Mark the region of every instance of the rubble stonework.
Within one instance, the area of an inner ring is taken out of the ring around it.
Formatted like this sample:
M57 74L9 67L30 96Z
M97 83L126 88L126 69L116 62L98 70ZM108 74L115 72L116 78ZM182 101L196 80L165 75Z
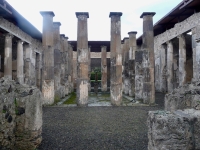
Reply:
M189 150L200 149L200 142L199 144L200 136L200 110L188 109L184 109L186 110L177 110L173 112L167 111L150 111L148 115L148 119L147 123L149 128L148 133L149 142L148 143L148 150L160 150L165 149L176 150L180 149L181 150Z
M0 78L0 95L1 93L0 100L0 122L1 126L0 131L0 149L9 149L34 150L41 142L42 138L41 134L42 130L42 104L43 98L42 94L39 89L34 86L25 85L25 84L22 85L14 81L7 78Z

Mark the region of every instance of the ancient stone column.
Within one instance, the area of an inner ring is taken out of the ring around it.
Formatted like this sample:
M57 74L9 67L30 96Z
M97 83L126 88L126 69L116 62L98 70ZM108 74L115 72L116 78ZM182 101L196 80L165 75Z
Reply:
M69 93L69 87L70 85L68 77L69 77L69 71L68 67L69 61L69 56L68 52L69 54L68 45L68 37L64 37L64 50L63 54L64 60L64 71L65 69L64 74L64 80L65 78L64 82L65 80L64 86L65 84L65 95L68 95Z
M110 52L110 85L111 104L113 105L120 106L122 102L122 59L121 40L121 19L122 13L120 12L110 12L109 18L110 16L111 20L111 33Z
M194 37L196 42L196 77L197 79L195 80L199 81L200 79L200 25L199 25L197 26L196 27L196 36Z
M22 40L18 40L17 45L17 81L21 84L25 83L24 82L24 65L23 50L23 41Z
M44 104L52 104L54 101L54 94L55 96L54 89L54 47L53 28L53 21L54 13L51 11L43 11L39 13L43 16L43 27L42 42L44 47L43 54L43 75L42 79L43 79L42 87L42 91L44 98Z
M87 106L88 104L88 41L87 22L87 18L89 18L89 14L86 12L77 12L76 15L78 20L78 24L77 41L77 78L76 83L77 83L76 87L77 103L78 106Z
M196 39L195 41L196 37L196 28L193 28L192 31L192 43L193 57L193 77L192 81L197 81L197 77L198 79L197 74L197 62L196 55L197 57L196 52L197 54L196 49Z
M179 86L181 86L186 83L186 77L187 75L186 70L185 66L186 68L186 44L185 37L183 34L178 36L179 40Z
M25 57L25 61L23 62L25 62L24 66L25 66L24 68L25 76L24 80L25 84L31 85L33 81L32 80L32 75L33 77L32 70L33 69L31 65L32 53L33 53L32 50L32 46L29 44L25 44L24 47Z
M90 81L91 75L91 46L89 46L89 47L88 51L89 49L88 56L88 79L89 77L88 86L88 91L91 92L91 79Z
M160 88L161 92L166 92L167 90L167 84L166 77L167 71L167 67L166 56L167 58L166 53L166 46L162 45L161 44L160 51L160 74L161 72L160 81Z
M59 22L53 22L53 30L54 46L54 84L55 96L58 100L59 99L62 97L61 94L60 90L61 82L61 60L62 62L61 55L61 51L62 43L60 37L60 29L61 23Z
M10 79L12 79L12 41L13 35L9 33L5 35L5 45L4 52L5 50L4 65L4 77L6 77Z
M142 46L143 48L146 52L147 53L143 56L147 59L143 61L144 65L144 75L143 92L143 101L144 103L153 104L155 103L155 90L154 71L154 66L155 62L154 57L154 41L153 22L153 16L156 14L153 12L144 12L141 16L140 18L143 18L143 42Z
M124 89L124 94L128 95L129 93L130 84L129 75L129 70L128 66L129 58L129 37L128 39L127 37L123 39L124 43L123 48L124 49L123 54L124 54L123 56L124 60L123 58L123 64L124 68L123 73L124 81L123 79Z
M106 48L108 48L106 46L102 46L101 49L101 90L102 92L106 92L107 90L107 52Z
M129 36L129 60L128 64L129 80L130 84L129 91L129 96L131 96L131 97L135 95L135 51L137 50L136 37L137 32L135 31L131 31L133 32L128 32Z
M36 85L41 91L42 89L42 82L41 78L42 80L42 74L41 76L42 70L41 71L42 67L42 54L38 53L36 53Z
M77 70L77 53L73 51L73 46L69 44L69 66L68 64L69 68L68 66L69 70L69 74L68 79L70 83L70 92L73 92L75 87L76 87Z
M168 93L172 92L173 90L173 45L171 41L168 41L167 44L167 89Z

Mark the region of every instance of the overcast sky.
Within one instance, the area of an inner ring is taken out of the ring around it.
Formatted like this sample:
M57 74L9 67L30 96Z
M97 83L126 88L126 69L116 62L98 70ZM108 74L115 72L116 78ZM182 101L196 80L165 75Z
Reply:
M178 4L183 0L7 0L16 10L37 28L42 32L42 17L39 12L42 11L52 11L55 13L54 22L61 22L61 34L64 34L69 37L69 40L77 40L77 20L75 12L89 12L88 25L88 40L92 41L99 40L103 41L104 40L110 40L110 23L109 12L122 12L123 14L121 18L121 38L128 37L128 32L133 31L138 31L137 38L142 34L142 19L140 19L140 15L144 12L156 12L156 15L154 17L154 23L155 23L170 11Z

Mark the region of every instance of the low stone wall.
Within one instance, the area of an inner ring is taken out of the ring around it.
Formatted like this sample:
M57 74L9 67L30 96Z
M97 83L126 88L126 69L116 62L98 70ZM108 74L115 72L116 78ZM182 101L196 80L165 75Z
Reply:
M12 149L29 150L33 150L40 144L42 139L41 135L42 129L42 100L43 98L41 92L36 87L25 85L20 85L20 84L2 77L0 80L0 125L1 123L0 130L0 149Z
M173 113L169 111L153 111L149 112L149 116L147 121L149 129L148 134L149 141L148 146L148 150L189 150L200 149L200 142L199 144L200 138L200 112L199 110L189 109L183 110L185 111L179 110L173 112Z
M172 111L180 109L193 108L199 110L200 110L200 82L196 82L191 84L186 84L182 86L175 89L172 93L166 94L165 99L165 110Z

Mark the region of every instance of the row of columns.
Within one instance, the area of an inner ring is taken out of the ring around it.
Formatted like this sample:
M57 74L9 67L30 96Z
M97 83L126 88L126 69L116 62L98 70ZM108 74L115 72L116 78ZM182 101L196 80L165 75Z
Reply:
M32 48L31 44L25 43L21 40L19 39L17 42L17 65L16 63L17 69L17 79L16 79L20 84L24 84L35 85L39 88L40 88L41 84L37 82L41 82L41 54L39 53L33 52L33 46ZM5 46L4 50L5 54L4 61L4 77L11 79L13 79L12 72L13 70L12 65L13 67L12 52L12 47L13 40L12 40L14 36L12 34L8 33L5 36ZM34 60L36 61L32 62L34 58Z

